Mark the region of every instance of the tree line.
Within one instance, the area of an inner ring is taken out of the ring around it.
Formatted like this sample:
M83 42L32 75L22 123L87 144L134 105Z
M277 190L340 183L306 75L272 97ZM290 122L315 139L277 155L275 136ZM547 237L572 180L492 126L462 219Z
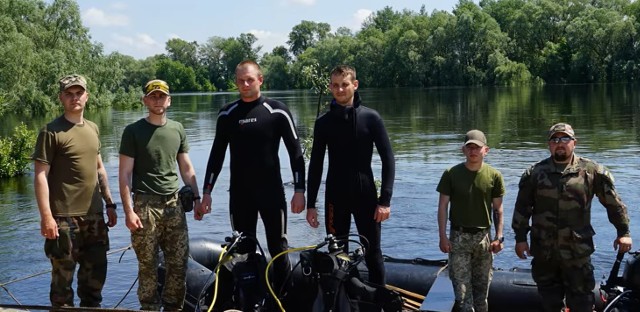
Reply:
M411 87L581 83L636 82L640 79L640 2L629 0L482 0L477 4L469 0L460 0L451 12L436 10L427 13L424 5L418 12L405 9L400 12L389 6L372 14L355 33L346 27L332 30L329 23L302 21L291 29L287 43L263 54L255 36L247 33L227 38L213 36L201 43L172 38L166 42L165 53L139 60L116 52L105 54L102 44L92 42L88 28L82 25L78 4L72 0L0 0L0 99L0 114L7 112L38 114L58 109L55 81L64 74L74 72L87 75L92 96L88 109L111 106L124 107L139 105L140 85L152 78L160 78L169 82L174 92L195 92L226 91L234 89L233 75L236 64L245 59L258 60L265 73L265 89L308 89L313 87L313 76L329 71L335 64L346 63L355 66L363 87Z

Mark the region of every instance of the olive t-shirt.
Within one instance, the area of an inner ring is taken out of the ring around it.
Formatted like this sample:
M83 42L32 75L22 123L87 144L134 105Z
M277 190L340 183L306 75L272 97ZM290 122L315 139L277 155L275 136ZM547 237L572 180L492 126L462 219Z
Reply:
M178 153L187 153L189 149L184 128L181 123L169 119L164 125L160 126L153 125L143 118L125 127L122 137L119 153L134 159L132 182L132 192L137 192L149 194L168 195L175 193L179 186L176 161Z
M447 170L445 170L437 187L437 191L445 195L450 196L450 218L451 223L458 226L469 227L486 228L490 227L492 221L491 217L492 201L495 198L503 197L505 193L505 188L502 176L500 172L484 162L479 171L472 171L466 168L463 162Z
M59 217L81 216L102 213L102 205L97 176L97 160L100 150L99 131L96 124L85 119L82 124L76 124L68 121L64 116L60 116L42 128L38 135L32 160L41 162L50 166L49 173L47 177L49 192L50 207L53 215Z

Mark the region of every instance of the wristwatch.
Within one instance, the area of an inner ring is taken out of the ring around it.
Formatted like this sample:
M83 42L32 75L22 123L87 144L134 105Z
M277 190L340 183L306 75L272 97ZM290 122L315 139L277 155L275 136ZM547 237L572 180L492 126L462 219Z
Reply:
M502 236L503 237L499 237L494 240L496 240L500 242L498 243L503 243L504 241L504 237Z
M116 203L112 203L110 204L106 204L105 207L108 208L116 209L117 208L117 204Z

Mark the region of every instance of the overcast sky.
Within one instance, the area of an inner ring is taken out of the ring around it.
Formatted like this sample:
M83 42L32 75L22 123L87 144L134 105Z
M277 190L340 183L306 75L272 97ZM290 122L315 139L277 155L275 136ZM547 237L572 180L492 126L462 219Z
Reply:
M237 1L211 0L193 1L145 0L123 1L101 0L78 0L83 23L89 29L93 41L102 43L106 53L115 51L138 58L145 58L156 54L165 53L165 43L172 38L178 38L188 41L206 42L208 38L216 36L225 38L238 36L243 33L251 33L258 38L257 44L262 46L262 52L270 52L276 45L285 45L292 28L303 20L327 23L331 25L332 32L341 27L348 27L355 32L359 29L362 21L372 13L389 6L398 11L405 9L418 12L424 3L428 12L435 10L452 10L458 2L457 0L386 0L349 1L325 0L253 0Z

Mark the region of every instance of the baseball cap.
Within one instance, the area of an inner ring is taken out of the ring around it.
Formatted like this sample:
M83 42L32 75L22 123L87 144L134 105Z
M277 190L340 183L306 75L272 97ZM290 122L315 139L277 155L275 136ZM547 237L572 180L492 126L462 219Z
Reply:
M169 86L165 81L157 79L156 79L148 81L143 88L143 91L145 95L146 96L155 91L159 91L168 95L170 95Z
M472 143L482 147L487 145L487 142L485 134L482 131L478 130L471 130L466 133L464 141L464 145L466 145Z
M87 83L86 79L82 76L77 74L70 74L60 79L59 82L60 91L63 91L73 86L79 86L86 90L87 89L86 85Z
M563 133L569 136L574 139L575 139L575 133L571 125L570 125L566 123L557 123L552 126L549 130L548 135L548 140L552 137L557 133Z

